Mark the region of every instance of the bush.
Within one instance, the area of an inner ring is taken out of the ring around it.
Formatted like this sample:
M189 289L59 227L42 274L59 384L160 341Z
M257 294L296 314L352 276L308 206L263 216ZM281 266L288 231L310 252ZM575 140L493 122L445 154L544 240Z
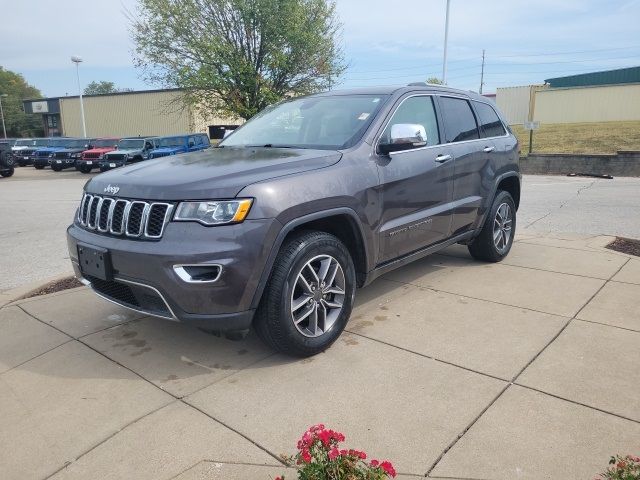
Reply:
M392 464L388 461L371 460L366 462L367 456L365 452L351 449L339 449L340 443L344 441L345 437L342 433L326 429L324 425L320 424L310 427L303 435L297 445L298 453L294 456L287 459L290 463L298 465L298 480L385 480L396 476L396 472ZM284 480L284 477L278 477L274 480Z
M599 480L603 479L610 480L640 480L640 457L629 455L623 457L619 455L611 457L609 463L611 466L597 478L594 480Z

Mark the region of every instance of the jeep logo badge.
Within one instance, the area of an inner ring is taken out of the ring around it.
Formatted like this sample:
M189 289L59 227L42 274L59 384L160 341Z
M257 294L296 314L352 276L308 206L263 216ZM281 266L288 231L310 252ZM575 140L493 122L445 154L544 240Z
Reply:
M114 195L118 193L120 189L121 188L117 186L113 186L109 184L108 186L104 188L104 192L107 193L113 194Z

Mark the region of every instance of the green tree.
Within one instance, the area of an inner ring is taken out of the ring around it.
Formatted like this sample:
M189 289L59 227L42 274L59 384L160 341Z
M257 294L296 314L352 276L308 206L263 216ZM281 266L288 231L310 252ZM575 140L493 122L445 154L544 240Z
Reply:
M341 27L332 1L324 0L140 0L138 16L131 15L131 30L135 45L134 63L141 69L147 81L167 87L177 87L183 90L182 103L210 113L248 119L267 106L286 97L326 90L344 70L343 55L338 38Z
M85 87L84 91L84 95L94 95L116 93L119 91L116 87L114 82L105 81L101 81L97 82L96 81L92 81Z
M442 85L444 84L442 80L436 77L429 77L426 81L427 84L431 84Z
M42 98L41 92L36 88L28 84L22 75L6 70L0 66L0 95L8 95L1 98L6 129L8 137L20 137L43 136L43 130L42 121L39 115L27 114L24 113L22 102L25 99ZM0 136L4 133L0 130Z

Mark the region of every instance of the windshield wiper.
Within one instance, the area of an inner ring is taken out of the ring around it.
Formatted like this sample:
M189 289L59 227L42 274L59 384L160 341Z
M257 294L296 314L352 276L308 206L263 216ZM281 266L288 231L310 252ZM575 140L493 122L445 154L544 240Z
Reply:
M285 145L280 145L269 143L261 145L247 145L244 147L249 148L296 148L291 146Z

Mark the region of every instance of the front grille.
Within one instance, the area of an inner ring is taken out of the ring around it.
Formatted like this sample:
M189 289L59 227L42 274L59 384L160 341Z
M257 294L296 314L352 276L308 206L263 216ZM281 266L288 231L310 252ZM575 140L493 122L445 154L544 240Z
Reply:
M50 153L51 152L45 151L38 151L34 154L38 157L49 157Z
M171 153L156 152L151 155L151 158L158 158L171 155L169 154Z
M87 153L83 153L82 158L85 159L97 159L100 157L100 153L88 152Z
M125 283L118 281L107 281L90 276L85 277L91 283L91 287L99 294L119 304L154 315L170 318L174 317L169 308L163 299L154 289L145 286Z
M105 157L106 160L124 160L126 156L126 154L114 153L112 153Z
M66 152L58 152L54 153L54 158L57 159L65 159L70 158L70 153Z
M87 229L118 236L125 235L132 238L149 239L157 239L161 238L166 224L169 220L173 208L172 204L160 202L149 202L134 200L117 199L95 195L85 194L82 199L78 212L78 222Z

